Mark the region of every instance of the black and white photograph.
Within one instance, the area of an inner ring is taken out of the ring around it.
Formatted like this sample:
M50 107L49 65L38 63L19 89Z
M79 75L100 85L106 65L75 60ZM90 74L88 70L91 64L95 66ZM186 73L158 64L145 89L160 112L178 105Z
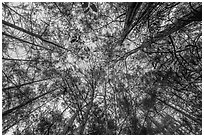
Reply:
M2 130L2 135L202 135L202 2L188 1L184 2L174 1L153 2L133 1L52 1L26 1L1 2L2 33L1 38L2 57L1 61L2 99L2 116L1 120Z

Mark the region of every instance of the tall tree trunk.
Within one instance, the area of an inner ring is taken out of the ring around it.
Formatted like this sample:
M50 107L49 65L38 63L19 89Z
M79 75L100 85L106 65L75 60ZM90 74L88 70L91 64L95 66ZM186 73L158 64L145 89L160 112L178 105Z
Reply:
M94 81L96 80L92 79L92 83L91 86L92 90L91 99L88 107L85 114L84 119L84 120L81 125L79 129L79 133L81 136L84 132L85 127L88 120L88 117L90 113L90 111L93 105L94 96L95 88L96 84L95 86L96 83Z
M29 82L22 84L8 87L2 89L2 91L13 89L22 87L23 86L29 85L32 84L43 81L50 80L50 78L48 79L43 79L30 82Z
M64 135L66 135L71 128L73 124L73 123L77 116L79 111L76 111L69 120L63 130L61 134Z
M2 127L3 130L2 131L3 135L5 133L11 128L16 125L22 120L26 119L27 117L27 115L24 116L19 119L17 119L17 121L10 125L6 127ZM39 106L30 112L30 114L31 114L42 107L43 106L53 100L54 99L52 99L48 101Z
M14 111L19 109L29 104L30 103L31 103L36 100L54 91L56 89L52 90L49 90L51 91L42 94L38 96L27 101L26 102L19 105L10 109L3 112L2 115L3 118L8 115Z
M86 124L88 120L88 117L90 113L91 107L92 109L93 102L91 101L87 109L85 114L84 119L81 125L80 124L79 133L81 135L83 135Z
M69 51L69 50L53 42L47 40L43 38L41 37L43 36L34 33L27 30L25 30L25 29L10 23L3 20L2 19L2 24L10 27L18 30L25 33L40 39L41 40L45 42L53 45L60 48L65 50L68 51Z
M166 105L180 113L185 116L192 120L200 125L202 125L202 119L198 118L196 118L182 111L171 105L167 103L165 103L167 102L162 100L158 98L156 99L158 100Z
M153 38L144 40L144 41L141 45L141 46L132 50L127 52L123 55L117 60L116 61L124 59L133 54L144 48L149 46L152 42L156 42L167 36L168 36L184 27L189 24L193 22L193 21L197 21L202 20L202 17L198 16L201 17L197 19L196 16L197 15L193 12L190 13L184 16L179 19L178 19L171 25L164 30L156 34ZM201 6L196 9L199 12L197 13L202 13L202 6Z
M3 32L2 31L2 35L4 35L13 39L15 39L21 42L27 43L34 46L42 48L47 50L52 51L51 49L38 45L34 43L32 43L30 42L16 37L8 34L9 33Z

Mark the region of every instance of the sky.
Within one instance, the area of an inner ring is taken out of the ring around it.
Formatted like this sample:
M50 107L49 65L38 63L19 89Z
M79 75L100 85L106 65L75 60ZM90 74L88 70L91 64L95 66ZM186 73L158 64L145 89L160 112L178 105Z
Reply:
M22 59L25 55L25 51L21 49L17 49L18 53L19 53L18 55L19 59L20 58L22 57ZM41 1L46 2L52 2L48 0L40 0L42 1L36 0L32 0L34 1L29 1L30 2L43 2ZM104 2L127 2L125 1L118 1L113 0L109 1L102 1ZM17 57L17 55L14 54L16 53L10 53L10 54L13 58ZM15 2L17 2L17 0L13 1L12 0L6 1L8 0L3 0L3 2L12 2L10 1ZM156 2L162 2L166 1L164 2L168 2L170 1L162 0L157 0ZM94 0L87 0L89 1L84 0L83 2L95 2ZM29 0L21 0L21 2L29 2L27 1ZM2 78L2 66L0 72L1 72L0 75ZM154 2L156 1L154 0L150 0L147 2ZM81 2L83 1L78 0L74 0L77 2ZM129 0L129 2L136 2L133 0ZM2 55L2 50L0 50L0 54ZM2 13L0 13L1 15L0 15L2 19L2 17ZM0 60L2 65L2 58ZM182 0L182 2L187 2L183 0ZM0 8L2 9L2 3ZM2 83L0 88L2 89ZM2 127L1 126L0 128L2 131ZM2 42L2 38L1 39L1 44ZM64 1L62 2L66 2L68 1ZM1 118L2 120L2 116L1 114ZM199 1L202 2L201 0ZM101 1L97 1L100 2L101 2ZM2 26L2 24L0 25ZM2 29L2 27L0 28ZM2 36L2 32L1 35ZM2 124L0 125L2 126ZM2 45L1 46L2 48ZM2 104L2 101L1 102ZM2 109L1 110L2 112Z

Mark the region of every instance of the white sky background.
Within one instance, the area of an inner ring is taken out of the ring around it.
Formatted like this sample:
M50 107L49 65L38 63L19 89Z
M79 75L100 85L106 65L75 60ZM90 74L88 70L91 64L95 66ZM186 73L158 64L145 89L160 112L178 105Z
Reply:
M105 0L101 1L95 0L71 0L73 1L67 0L55 0L55 2L140 2L142 1L134 0L127 0L129 1L122 0L118 1L120 0L107 0L109 1ZM198 0L194 1L193 0L189 1L183 0L176 1L176 0L171 1L169 0L147 0L149 1L147 1L145 0L141 2L202 2L202 0ZM1 2L52 2L54 1L46 0L19 0L21 1L15 0L4 0ZM1 29L0 27L1 31L1 35L0 33L1 39L0 39L1 41L0 52L1 56L0 61L2 65L2 21L1 23L0 21ZM0 72L1 80L0 78L1 83L0 87L2 92L2 66L0 68L1 68ZM1 9L0 14L1 20L2 18L2 5L1 3L0 7ZM2 123L0 125L0 131L2 135ZM2 122L2 116L1 114L0 116L1 122ZM2 101L0 101L0 105L2 106ZM0 109L0 111L2 115L2 109ZM165 135L166 137L171 136L169 135ZM202 80L203 78L203 71L202 73ZM2 98L2 93L1 93L0 97ZM202 100L204 97L202 93L202 95ZM204 103L202 103L202 106L204 106ZM202 134L204 134L204 131L202 131ZM60 135L63 136L67 136L65 135ZM203 53L203 49L202 47L202 51ZM203 126L203 122L202 120L202 124ZM179 136L183 136L185 135L181 135ZM47 135L46 135L44 136L49 136ZM149 136L154 136L152 135L151 135ZM87 136L86 134L85 136ZM104 136L106 136L105 134ZM202 41L203 43L203 40ZM203 90L203 87L202 88Z

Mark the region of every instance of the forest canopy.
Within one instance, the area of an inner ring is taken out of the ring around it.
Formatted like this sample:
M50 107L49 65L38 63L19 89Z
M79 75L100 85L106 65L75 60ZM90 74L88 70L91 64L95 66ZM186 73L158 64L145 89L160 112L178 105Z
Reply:
M2 134L27 135L123 135L202 135L202 2L196 2L73 2L3 2L2 7Z

